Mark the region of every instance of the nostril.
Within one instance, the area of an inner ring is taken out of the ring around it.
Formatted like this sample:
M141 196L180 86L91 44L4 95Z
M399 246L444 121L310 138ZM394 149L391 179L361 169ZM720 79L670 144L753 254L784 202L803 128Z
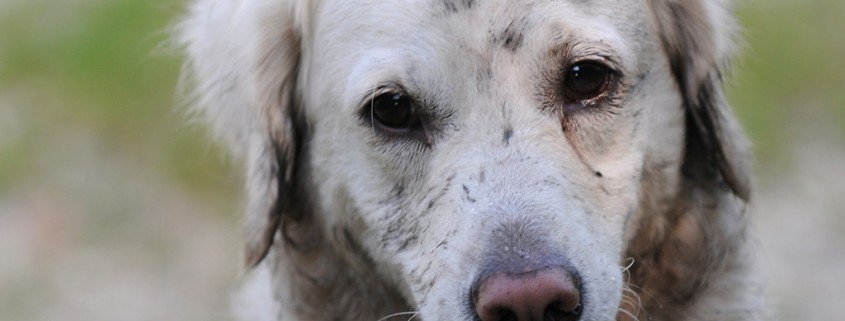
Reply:
M544 313L544 321L576 321L580 317L581 311L581 305L579 304L574 307L567 307L565 303L557 301L547 307Z
M503 308L499 310L498 315L498 319L495 321L517 321L519 320L515 313L507 308Z

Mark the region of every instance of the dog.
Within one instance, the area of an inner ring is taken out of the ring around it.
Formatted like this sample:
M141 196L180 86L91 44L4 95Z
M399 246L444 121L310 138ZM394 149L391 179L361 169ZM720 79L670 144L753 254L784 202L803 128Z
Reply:
M246 184L245 251L248 279L234 306L243 320L464 320L468 321L529 320L760 320L763 310L752 259L746 206L751 194L749 145L724 96L723 79L735 50L737 27L727 0L537 0L515 1L473 0L194 0L176 29L176 39L184 48L194 110L244 167Z

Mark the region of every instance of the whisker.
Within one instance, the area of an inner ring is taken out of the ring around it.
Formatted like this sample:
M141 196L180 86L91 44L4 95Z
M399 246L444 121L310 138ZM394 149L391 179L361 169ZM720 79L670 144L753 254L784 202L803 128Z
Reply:
M391 314L377 320L378 321L383 321L396 317L400 316L411 315L411 317L407 320L409 321L416 317L419 313L419 311L408 311L406 312L400 312Z
M631 316L637 321L640 312L646 312L643 306L642 299L638 292L632 289L629 278L628 278L622 288L623 293L622 298L622 303L624 303L620 305L620 311L624 310L627 315ZM630 310L626 309L623 305L627 306L634 310L633 314Z
M625 286L621 289L627 294L624 294L624 297L629 298L633 297L633 299L636 299L636 302L638 306L642 307L642 300L639 294L635 291L626 286Z
M639 292L646 295L651 299L652 299L657 306L661 309L663 309L663 307L660 303L656 296L655 296L641 287L634 284L629 284L626 286L628 286L635 289L641 291Z
M629 261L630 259L630 263L622 269L622 272L625 273L629 273L630 269L635 263L635 259L633 258L628 258Z
M620 312L626 315L632 319L636 321L639 321L638 316L633 314L629 311L625 309L620 307L619 312Z

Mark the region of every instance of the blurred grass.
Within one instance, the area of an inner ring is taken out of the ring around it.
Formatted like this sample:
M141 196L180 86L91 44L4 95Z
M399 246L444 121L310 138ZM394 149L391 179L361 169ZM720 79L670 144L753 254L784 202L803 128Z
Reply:
M800 1L778 0L740 0L739 15L747 43L737 63L738 69L730 86L729 95L736 111L755 145L755 151L761 166L766 167L782 158L797 129L796 123L803 121L828 121L839 127L841 133L845 132L845 0L818 0Z
M240 185L218 149L201 130L187 125L174 95L181 58L159 47L167 40L167 27L181 10L181 0L0 0L0 254L0 320L124 320L225 319L227 292L233 285L236 265L219 263L237 261L235 217Z
M231 201L232 190L220 182L231 183L231 178L217 151L205 140L202 131L184 126L184 118L176 109L174 92L180 63L178 56L158 48L167 38L166 28L181 6L180 2L168 0L122 0L118 1L21 1L5 4L0 17L0 95L17 104L16 116L26 123L18 130L17 137L0 151L0 191L7 190L21 181L38 175L39 144L79 128L92 132L105 152L127 159L141 167L161 173L201 195L211 193Z

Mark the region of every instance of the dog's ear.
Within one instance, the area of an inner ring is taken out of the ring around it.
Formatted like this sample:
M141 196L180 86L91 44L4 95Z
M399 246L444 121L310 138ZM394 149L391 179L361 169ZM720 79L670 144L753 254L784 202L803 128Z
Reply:
M294 167L296 162L297 136L293 114L295 110L295 86L300 47L300 40L296 17L300 9L294 1L225 1L197 0L190 8L190 13L177 27L176 39L185 49L188 58L184 72L193 82L191 94L195 113L210 124L217 138L227 144L238 161L246 164L247 198L245 222L246 246L245 253L247 266L253 267L262 261L269 251L283 216L291 214L289 195L294 188Z
M750 194L749 145L728 104L722 86L722 72L731 58L737 28L727 0L651 0L652 9L663 46L682 96L687 118L686 151L684 158L684 173L689 177L711 181L720 178L740 199L749 200Z

